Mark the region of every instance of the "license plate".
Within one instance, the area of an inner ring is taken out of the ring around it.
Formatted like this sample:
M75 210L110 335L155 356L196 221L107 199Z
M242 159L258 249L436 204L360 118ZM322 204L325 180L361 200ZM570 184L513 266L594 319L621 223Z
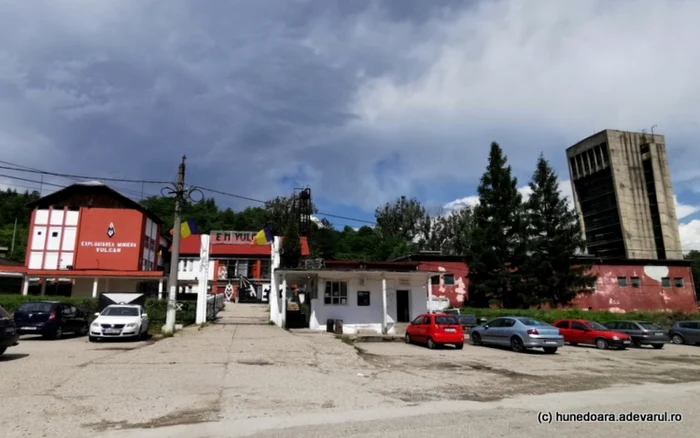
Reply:
M447 332L456 332L456 329L452 328L445 328L444 331Z
M661 332L659 332L654 334L657 336L661 336L664 334Z
M545 341L545 344L557 344L557 341L554 341L549 340Z
M15 328L13 327L6 327L5 330L6 333L13 333L15 332Z
M26 330L30 331L33 330L37 330L37 327L22 327L22 330Z
M108 334L119 334L121 330L119 329L105 329L105 333Z
M625 344L630 344L630 341L629 340L625 340L624 343Z

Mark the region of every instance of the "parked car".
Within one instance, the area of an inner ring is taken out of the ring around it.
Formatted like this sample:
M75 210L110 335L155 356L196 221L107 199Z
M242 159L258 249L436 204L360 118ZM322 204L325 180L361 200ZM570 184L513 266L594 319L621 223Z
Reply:
M668 334L672 342L676 344L696 344L700 343L700 321L679 321L674 324L669 331Z
M658 325L648 321L640 321L623 320L606 323L605 325L608 329L629 335L634 346L639 347L643 345L650 345L656 349L662 349L664 345L669 339L664 328Z
M632 344L630 336L624 333L612 330L595 321L574 319L556 320L553 325L559 329L566 342L572 345L585 344L595 345L599 349L606 349L610 348L625 349Z
M26 302L21 304L14 312L14 321L19 334L39 334L48 338L59 339L66 333L74 333L82 336L88 333L88 320L84 314L71 304L57 301L38 301L36 302Z
M509 346L516 352L522 352L531 348L542 348L545 353L553 354L564 345L564 338L560 333L558 329L547 323L531 318L525 317L512 316L497 318L471 329L471 340L474 345L486 345Z
M464 332L457 318L453 315L439 313L441 314L424 314L420 315L411 322L406 329L405 338L405 343L422 343L427 344L428 348L433 349L439 346L449 344L453 345L458 349L462 349L464 342Z
M0 307L0 355L4 354L9 347L18 345L19 335L16 330L15 324L10 314Z
M89 341L94 342L103 338L129 338L140 339L148 333L148 318L142 306L138 305L109 305L100 313L95 314L96 318L90 326L89 333Z

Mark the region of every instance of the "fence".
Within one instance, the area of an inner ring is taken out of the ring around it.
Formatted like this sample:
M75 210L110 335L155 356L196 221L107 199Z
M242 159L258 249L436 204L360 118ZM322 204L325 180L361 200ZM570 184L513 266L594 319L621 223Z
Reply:
M217 294L213 295L207 295L207 320L211 320L215 319L218 312L224 307L225 303L225 298L224 294Z

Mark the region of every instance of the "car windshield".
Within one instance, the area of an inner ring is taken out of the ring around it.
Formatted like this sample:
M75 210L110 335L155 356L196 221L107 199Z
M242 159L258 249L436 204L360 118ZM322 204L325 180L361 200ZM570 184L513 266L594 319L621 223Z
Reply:
M47 313L52 311L53 305L52 303L40 302L34 302L32 303L24 303L19 306L17 310L22 312L41 313Z
M436 315L435 320L436 325L457 325L458 321L456 317L450 316L437 316Z
M650 322L640 322L639 325L645 330L662 330L662 327Z
M519 318L519 321L523 324L527 326L549 326L549 324L535 319L529 318Z
M104 316L129 317L138 316L138 309L134 307L127 307L112 306L105 308L101 315Z
M6 312L4 308L0 307L0 318L7 319L5 318L10 318L10 315Z
M588 321L587 324L592 330L601 331L609 331L610 329L596 322L592 321Z

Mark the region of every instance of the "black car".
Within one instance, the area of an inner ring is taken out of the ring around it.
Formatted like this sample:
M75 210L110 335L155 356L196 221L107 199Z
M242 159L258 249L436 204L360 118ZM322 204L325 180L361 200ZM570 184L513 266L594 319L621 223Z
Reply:
M19 335L16 330L14 321L13 321L11 316L0 306L0 356L4 353L8 347L14 346L18 345Z
M14 312L14 320L18 334L39 334L48 338L59 339L66 333L74 333L82 336L87 334L89 325L88 318L74 306L72 304L54 301L39 301L35 302L26 302L20 305Z
M610 322L604 325L609 329L629 335L633 344L637 347L644 345L650 345L656 349L662 349L665 343L669 340L666 329L648 321L629 321L618 321Z

